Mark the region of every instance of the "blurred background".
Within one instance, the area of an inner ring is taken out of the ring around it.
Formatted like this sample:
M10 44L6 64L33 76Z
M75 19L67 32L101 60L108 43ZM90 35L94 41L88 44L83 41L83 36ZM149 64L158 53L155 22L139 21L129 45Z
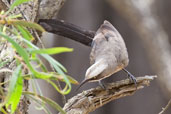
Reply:
M154 75L158 74L158 78L151 82L150 86L138 91L132 96L125 97L111 102L91 113L92 114L127 114L158 114L167 103L171 97L171 90L170 92L171 84L171 59L171 50L170 46L171 36L171 26L170 22L171 18L171 0L103 0L66 0L66 1L57 18L76 25L88 30L96 31L101 24L106 20L110 21L120 33L123 37L127 47L130 61L127 70L135 76ZM49 34L49 37L44 39L46 47L53 47L64 46L74 48L74 52L61 54L54 57L68 69L68 74L73 77L80 82L84 79L85 72L89 66L89 55L92 48L66 38L60 36ZM43 91L44 95L54 100L63 106L61 95L57 93L51 85L40 81ZM73 90L78 86L72 85L73 91L65 97L68 99L80 92L89 88L96 87L99 83L90 83L84 85L77 93ZM109 82L113 82L119 80L127 78L127 75L122 71L119 72L104 80L105 83ZM45 112L36 111L33 105L30 109L29 113L43 113ZM170 108L163 114L171 114L171 108ZM58 113L52 109L52 113L54 114ZM54 38L50 38L51 35Z

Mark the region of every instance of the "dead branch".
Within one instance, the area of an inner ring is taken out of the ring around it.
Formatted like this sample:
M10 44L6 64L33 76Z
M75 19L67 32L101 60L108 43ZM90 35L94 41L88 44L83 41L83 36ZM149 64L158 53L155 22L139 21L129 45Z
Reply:
M98 87L83 91L83 92L78 94L70 99L68 101L65 105L63 109L68 113L66 114L88 114L88 113L93 111L100 107L101 107L106 104L116 99L118 99L127 96L133 95L137 90L141 89L146 85L148 86L151 80L152 80L158 76L145 76L143 77L137 77L137 89L134 84L134 83L129 80L129 79L123 80L116 82L112 83L108 83L105 90L103 89L104 88Z
M171 107L171 99L170 99L167 105L163 108L162 107L162 111L158 114L164 114L165 111L170 107Z

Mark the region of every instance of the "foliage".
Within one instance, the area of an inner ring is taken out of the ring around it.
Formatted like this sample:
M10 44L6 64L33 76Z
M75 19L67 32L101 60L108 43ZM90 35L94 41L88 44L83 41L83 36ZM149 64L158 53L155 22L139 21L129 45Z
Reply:
M3 41L10 43L12 47L15 52L15 56L17 67L13 73L9 82L6 82L10 84L9 85L8 92L3 94L2 87L0 87L0 91L4 98L2 103L0 105L0 110L4 113L13 113L15 112L20 101L21 96L24 95L33 100L43 107L41 108L46 111L44 112L50 113L47 108L45 104L49 104L50 105L62 113L65 113L59 105L53 101L47 98L37 94L38 92L41 93L40 89L38 85L34 80L36 79L40 79L44 80L52 85L59 93L64 94L68 94L71 90L71 83L74 84L78 84L78 82L71 77L65 74L67 71L64 66L50 56L50 55L55 54L57 54L65 52L72 52L73 50L74 49L63 47L58 47L45 49L41 49L36 46L32 43L35 39L33 35L29 32L31 29L35 29L41 32L45 32L44 28L43 28L39 25L35 23L23 20L21 20L17 19L23 17L19 14L17 15L13 15L9 13L14 10L15 7L25 2L31 1L29 0L16 0L11 6L7 12L1 11L0 14L0 40ZM22 88L23 88L23 80L30 80L34 82L33 87L34 92L24 92ZM41 56L53 67L55 71L53 72L49 72L46 67L43 63L42 61L37 55ZM54 82L56 80L61 81L65 83L65 87L61 90ZM0 69L8 63L8 61L1 61L0 59ZM41 68L41 71L38 71L36 66L30 63L35 62L37 63L39 68Z

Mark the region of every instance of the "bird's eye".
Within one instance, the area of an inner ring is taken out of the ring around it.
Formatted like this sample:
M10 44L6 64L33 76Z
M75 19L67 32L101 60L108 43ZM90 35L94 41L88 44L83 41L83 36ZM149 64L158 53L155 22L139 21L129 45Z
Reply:
M114 36L110 33L105 33L105 35L104 35L107 41L109 41L109 38Z

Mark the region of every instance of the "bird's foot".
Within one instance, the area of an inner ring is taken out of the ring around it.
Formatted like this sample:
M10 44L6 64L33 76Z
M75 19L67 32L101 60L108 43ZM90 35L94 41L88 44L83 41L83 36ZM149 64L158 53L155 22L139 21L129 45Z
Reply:
M105 91L106 89L106 88L104 84L104 82L103 84L101 80L97 81L99 82L100 87L104 89Z
M128 71L124 68L123 71L127 73L128 78L135 84L137 90L137 81L134 75L133 75Z

